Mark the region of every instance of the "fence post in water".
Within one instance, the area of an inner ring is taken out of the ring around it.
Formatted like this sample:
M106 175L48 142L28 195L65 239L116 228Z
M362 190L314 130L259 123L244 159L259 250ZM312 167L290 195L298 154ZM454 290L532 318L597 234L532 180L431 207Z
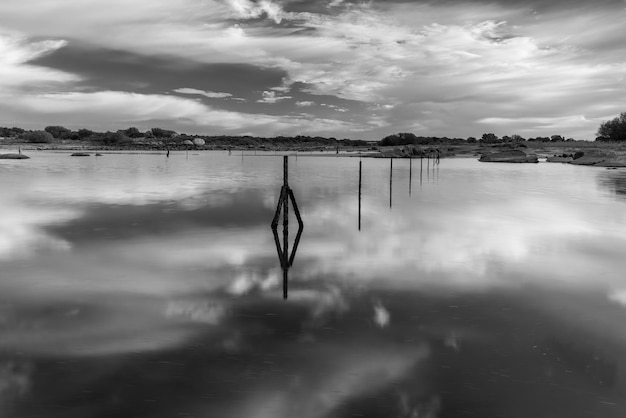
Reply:
M359 161L359 174L358 195L358 229L360 232L361 228L361 198L362 178L362 161Z
M409 171L409 196L411 195L412 177L412 157L410 157L409 162L410 160Z
M390 209L392 206L392 184L393 166L393 156L390 160Z
M284 182L283 187L284 193L282 193L283 203L283 256L285 261L289 259L288 242L288 210L289 196L287 192L288 188L288 157L286 154L284 157ZM288 271L286 267L283 271L283 296L286 300L287 296L287 273Z

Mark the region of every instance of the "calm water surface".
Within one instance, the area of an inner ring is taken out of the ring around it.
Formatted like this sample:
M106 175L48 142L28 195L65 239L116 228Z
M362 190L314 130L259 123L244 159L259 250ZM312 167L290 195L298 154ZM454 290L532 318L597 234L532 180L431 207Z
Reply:
M102 157L70 158L67 153L33 152L30 160L0 162L0 416L9 418L176 417L422 417L626 417L626 171L552 164L487 164L468 159L443 160L437 167L414 159L410 176L409 160L394 160L390 202L390 160L363 159L362 224L358 231L358 158L290 157L289 176L305 225L295 261L289 272L289 300L282 300L282 275L270 226L283 182L281 156L239 156L220 152L159 154L106 154Z

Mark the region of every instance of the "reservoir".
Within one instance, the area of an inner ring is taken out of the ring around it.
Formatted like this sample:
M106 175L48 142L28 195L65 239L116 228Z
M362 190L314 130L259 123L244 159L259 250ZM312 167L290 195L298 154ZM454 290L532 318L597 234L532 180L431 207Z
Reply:
M289 297L283 300L281 267L270 227L283 184L283 156L214 152L157 154L107 153L99 157L71 157L64 152L31 151L29 160L3 160L0 169L0 416L10 418L199 417L246 418L407 417L624 418L626 407L626 171L545 163L533 164L480 163L474 159L408 160L362 158L361 202L359 206L359 156L289 156L289 180L305 226L289 276ZM290 206L290 240L295 238L297 222Z

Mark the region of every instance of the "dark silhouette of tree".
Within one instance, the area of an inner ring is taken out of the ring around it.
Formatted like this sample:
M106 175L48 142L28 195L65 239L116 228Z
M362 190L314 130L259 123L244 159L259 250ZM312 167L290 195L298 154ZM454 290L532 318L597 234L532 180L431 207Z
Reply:
M480 141L482 143L494 143L501 142L501 140L493 133L484 133L481 138Z
M48 126L44 128L44 130L49 133L55 138L61 139L63 138L67 138L71 135L71 130L66 128L62 126Z
M32 131L28 132L25 132L22 137L24 141L32 143L48 143L53 140L53 136L49 132L45 131Z
M619 116L611 120L603 122L598 129L596 141L626 141L626 112L622 112Z
M135 127L129 127L129 128L123 131L125 135L131 138L136 138L143 137L143 134Z
M151 130L154 137L157 138L170 138L177 134L176 133L175 131L158 128L152 128Z
M80 139L84 139L89 137L93 135L94 133L93 131L86 129L82 128L84 129L79 129L77 132L77 134Z

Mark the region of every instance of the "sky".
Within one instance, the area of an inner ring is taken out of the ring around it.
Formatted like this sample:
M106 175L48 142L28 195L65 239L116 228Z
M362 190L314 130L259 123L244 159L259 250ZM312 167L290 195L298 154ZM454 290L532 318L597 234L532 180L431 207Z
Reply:
M626 111L626 0L527 0L406 1L308 0L31 0L0 2L0 125L37 129L50 125L105 130L161 127L183 133L213 135L305 135L372 140L403 131L425 136L470 137L492 132L499 136L517 134L527 137L556 135L593 141L600 123Z

